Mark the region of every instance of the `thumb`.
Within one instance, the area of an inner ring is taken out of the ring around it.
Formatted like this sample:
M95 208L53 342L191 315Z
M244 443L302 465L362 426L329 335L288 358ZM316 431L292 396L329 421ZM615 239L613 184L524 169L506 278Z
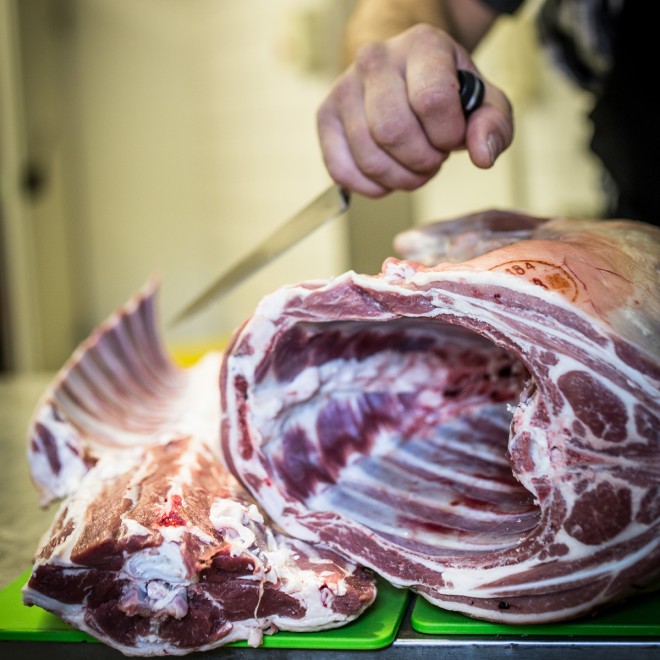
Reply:
M506 150L512 143L514 132L513 114L511 105L504 93L495 87L488 85L483 104L470 115L466 129L466 147L473 163L479 168L488 169L493 165L502 152Z

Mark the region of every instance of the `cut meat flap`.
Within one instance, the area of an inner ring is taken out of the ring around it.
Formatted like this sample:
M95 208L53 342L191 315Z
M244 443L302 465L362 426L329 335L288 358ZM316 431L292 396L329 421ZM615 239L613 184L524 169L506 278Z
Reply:
M658 286L660 229L627 221L550 220L494 211L401 235L396 246L417 261L389 259L378 277L347 273L333 280L284 288L265 298L233 339L222 368L223 450L231 470L280 526L296 537L324 545L447 608L492 621L516 623L549 622L577 617L657 583L660 573L660 295Z
M191 369L179 369L170 362L159 339L154 316L155 283L100 328L72 357L41 401L30 432L29 461L44 503L65 498L39 549L31 578L23 593L26 604L37 604L128 655L180 655L244 639L257 646L264 632L318 630L344 624L359 615L376 597L373 576L329 550L289 538L274 530L257 505L224 466L220 456L219 354L210 354Z

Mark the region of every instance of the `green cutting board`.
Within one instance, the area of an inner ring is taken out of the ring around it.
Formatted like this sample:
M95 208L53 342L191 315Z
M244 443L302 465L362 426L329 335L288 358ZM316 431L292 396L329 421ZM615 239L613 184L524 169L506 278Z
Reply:
M599 636L648 637L660 636L660 592L641 596L603 611L597 615L560 623L537 625L513 625L492 623L476 620L456 612L444 610L433 605L421 597L417 597L411 615L411 623L414 630L427 634L456 635L508 635L561 636Z
M273 635L265 635L262 646L271 648L340 649L363 650L383 648L393 642L406 609L410 592L394 588L384 580L378 580L378 596L373 605L358 619L340 628L321 632L297 633L281 631ZM90 636L73 628L55 616L36 606L27 607L22 604L21 590L31 574L29 570L0 592L0 641L7 640L65 642L91 642L96 641ZM246 642L236 642L230 646L246 646Z

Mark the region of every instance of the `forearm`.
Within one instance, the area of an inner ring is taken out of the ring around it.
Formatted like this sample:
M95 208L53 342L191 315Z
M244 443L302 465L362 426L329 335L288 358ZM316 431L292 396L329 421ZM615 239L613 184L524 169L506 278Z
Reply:
M347 64L352 61L360 47L366 43L382 41L400 33L418 23L426 23L443 30L448 33L469 51L473 50L495 21L497 14L477 0L360 0L349 21L346 32L344 56Z

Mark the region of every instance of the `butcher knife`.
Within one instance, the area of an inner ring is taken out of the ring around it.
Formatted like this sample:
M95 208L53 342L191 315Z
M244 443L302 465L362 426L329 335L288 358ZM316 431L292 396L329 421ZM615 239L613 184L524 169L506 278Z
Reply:
M336 185L332 185L305 207L279 227L256 247L214 282L200 295L189 304L173 319L172 324L176 324L193 315L230 290L325 223L341 216L348 210L350 195L348 191ZM458 74L461 104L466 115L476 109L483 102L484 86L480 78L470 72L461 70Z

